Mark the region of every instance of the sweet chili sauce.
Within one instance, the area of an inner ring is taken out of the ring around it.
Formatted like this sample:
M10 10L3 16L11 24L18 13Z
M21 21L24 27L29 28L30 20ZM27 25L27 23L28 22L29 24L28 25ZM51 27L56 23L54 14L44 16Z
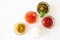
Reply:
M37 13L33 11L30 11L26 13L25 18L26 21L31 24L36 22L37 20Z

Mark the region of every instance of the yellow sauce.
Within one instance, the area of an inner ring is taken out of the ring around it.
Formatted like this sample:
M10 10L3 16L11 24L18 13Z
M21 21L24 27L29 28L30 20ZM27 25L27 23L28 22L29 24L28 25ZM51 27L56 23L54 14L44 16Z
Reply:
M26 30L26 25L22 23L18 23L16 24L14 29L17 34L24 34Z

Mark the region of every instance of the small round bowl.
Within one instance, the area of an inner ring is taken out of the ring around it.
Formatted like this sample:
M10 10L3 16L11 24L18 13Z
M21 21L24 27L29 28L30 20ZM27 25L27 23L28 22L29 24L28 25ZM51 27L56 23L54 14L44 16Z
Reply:
M50 29L54 27L55 21L55 19L51 16L47 16L43 18L42 21L42 25L46 28ZM44 23L45 23L45 24L44 25Z
M25 16L26 23L27 22L31 24L38 22L37 21L37 16L38 16L36 12L32 11L28 11Z
M48 13L50 9L50 8L49 4L46 2L42 2L44 1L40 2L39 3L37 6L37 10L38 14L40 12Z
M15 25L14 30L16 34L17 34L21 35L25 33L27 28L25 27L27 26L23 23L18 23L16 24Z

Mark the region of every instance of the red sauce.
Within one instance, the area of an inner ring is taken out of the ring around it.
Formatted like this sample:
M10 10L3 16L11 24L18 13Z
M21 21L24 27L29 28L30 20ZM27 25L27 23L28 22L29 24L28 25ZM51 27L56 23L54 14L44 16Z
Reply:
M25 18L28 23L35 23L37 20L37 16L36 12L30 11L26 13Z
M48 17L50 16L46 17L45 17L42 22L42 23L44 26L45 27L50 29L51 28L53 24L53 20L52 17Z

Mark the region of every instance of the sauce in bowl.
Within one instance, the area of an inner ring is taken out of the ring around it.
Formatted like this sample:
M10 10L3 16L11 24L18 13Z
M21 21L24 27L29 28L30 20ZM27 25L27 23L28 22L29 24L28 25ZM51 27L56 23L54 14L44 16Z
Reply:
M49 16L48 16L46 17L42 20L42 22L43 26L49 29L53 27L54 21L53 17Z
M14 29L16 33L20 35L25 33L26 29L26 25L23 23L18 23L16 24Z
M45 13L46 15L49 11L49 4L45 2L39 2L39 4L37 6L37 11L41 16L41 18L45 16Z
M31 24L36 22L37 20L37 13L33 11L30 11L26 13L25 18L26 21Z

